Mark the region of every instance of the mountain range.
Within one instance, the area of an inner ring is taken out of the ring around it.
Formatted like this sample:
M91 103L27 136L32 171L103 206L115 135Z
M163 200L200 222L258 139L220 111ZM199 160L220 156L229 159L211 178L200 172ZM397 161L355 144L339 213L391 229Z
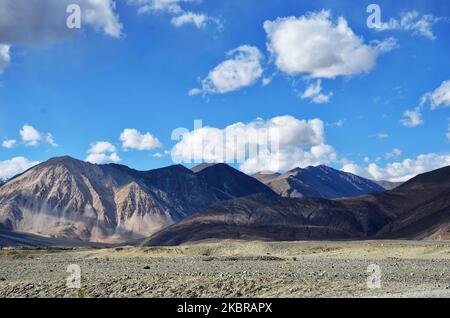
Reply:
M350 173L342 172L326 166L321 165L316 167L298 168L294 169L283 174L265 174L259 173L252 176L269 186L275 192L283 197L298 198L308 197L311 198L321 198L328 199L357 196L373 192L382 192L386 190L383 187L372 181L355 175Z
M242 240L292 241L297 240L376 239L450 239L450 166L435 171L418 176L393 190L374 193L357 197L331 200L312 198L292 198L260 194L228 201L220 203L165 229L146 240L143 245L176 245L194 241L223 239Z
M62 240L103 243L138 242L151 245L171 245L201 240L234 239L286 240L321 239L414 238L444 238L448 236L450 184L449 167L417 177L393 190L386 191L375 182L324 166L295 169L284 174L260 174L249 176L225 164L203 164L190 169L180 165L146 171L139 171L117 164L95 165L67 157L59 157L40 164L8 180L0 189L0 233L9 239L18 237L7 233L22 232Z
M252 178L226 165L220 165L213 171L206 169L196 173L180 165L148 171L137 171L121 165L112 164L106 165L95 165L67 157L51 159L11 179L0 188L0 222L5 229L63 238L97 242L120 241L145 237L194 213L221 201L257 193L273 194L271 189Z

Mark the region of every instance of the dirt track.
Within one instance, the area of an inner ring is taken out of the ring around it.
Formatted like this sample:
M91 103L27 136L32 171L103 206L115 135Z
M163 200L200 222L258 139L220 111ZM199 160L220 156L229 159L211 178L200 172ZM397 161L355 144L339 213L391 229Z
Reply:
M38 250L4 249L0 251L0 297L380 297L450 297L450 242L412 242L374 241L370 242L304 242L284 243L236 242L203 244L169 248L143 248ZM66 288L67 266L75 263L81 267L81 289ZM371 263L381 267L381 288L370 289L367 285L367 268Z

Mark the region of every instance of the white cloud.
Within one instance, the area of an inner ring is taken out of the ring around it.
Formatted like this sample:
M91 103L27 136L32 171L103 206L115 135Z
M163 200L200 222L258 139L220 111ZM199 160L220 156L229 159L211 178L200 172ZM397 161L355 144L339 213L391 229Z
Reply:
M241 170L247 173L254 173L260 171L285 171L297 167L330 163L336 160L336 154L333 148L325 143L324 128L323 122L318 119L308 120L300 120L290 116L280 116L268 120L258 119L248 123L236 123L222 129L211 127L204 127L184 134L183 139L172 148L172 159L176 162L182 162L189 163L193 161L200 162L239 162Z
M162 145L158 139L149 133L142 134L138 130L134 129L126 129L120 134L120 139L122 142L122 148L125 150L150 150L161 147Z
M105 141L101 141L99 142L93 143L88 151L88 155L85 161L95 164L101 164L111 162L115 163L121 161L117 153L116 147L110 143Z
M196 88L190 91L189 95L195 95L201 93L217 93L222 94L238 90L244 87L253 85L263 74L263 68L261 64L264 58L258 48L247 45L243 45L227 53L229 59L221 63L212 70L204 80L202 80L202 88L200 89Z
M332 91L328 94L323 94L322 91L321 80L319 79L314 83L310 84L302 94L300 99L311 99L312 103L319 104L328 103L333 95Z
M200 29L206 27L209 22L213 22L216 21L216 20L204 14L199 14L191 12L186 12L182 14L171 19L171 23L176 27L180 27L191 24L195 26Z
M423 95L418 106L413 110L408 110L404 112L401 122L404 126L411 127L415 127L423 124L422 113L423 109L428 102L432 110L442 107L450 107L450 80L442 82L440 86L432 92L427 93Z
M402 154L402 153L401 149L398 148L394 148L393 150L385 154L385 158L388 159L390 159L401 156Z
M173 26L180 27L191 24L200 29L206 27L209 23L216 24L220 30L222 27L222 23L219 19L211 17L203 13L197 13L185 10L182 5L188 3L194 4L202 2L201 0L128 0L129 4L137 6L139 14L152 13L165 13L172 16L171 22Z
M56 144L53 137L51 133L47 133L47 134L42 133L37 130L32 126L25 124L20 131L20 133L22 140L25 144L27 146L37 146L41 143L44 142L49 144L54 147L58 147L58 144Z
M422 104L426 103L427 101L431 104L431 109L434 110L440 107L450 107L450 80L449 80L442 82L441 86L434 91L430 93L425 94L422 98Z
M332 21L330 10L306 14L298 18L294 17L279 18L274 21L265 21L264 26L268 39L268 49L272 53L275 63L280 70L291 75L306 74L314 78L334 78L338 76L346 76L366 73L373 69L379 55L396 47L396 41L391 38L382 42L370 44L365 44L362 38L354 34L343 17L338 18L336 23Z
M7 148L5 149L10 149L14 147L16 145L17 141L13 139L7 139L9 140L4 140L2 143L2 147Z
M0 74L2 73L5 68L6 68L10 61L10 47L11 46L7 45L0 44Z
M82 18L85 23L92 26L94 29L101 30L106 34L112 37L117 38L121 36L122 32L122 25L120 24L118 16L115 13L115 2L111 0L85 0L83 1L79 0L82 7ZM73 3L75 1L69 0Z
M140 13L159 12L157 11L175 14L181 13L183 11L179 3L186 2L192 2L192 0L128 0L128 3L134 5L138 7L138 12Z
M19 174L36 165L40 163L36 161L31 161L26 158L22 157L15 157L9 160L1 161L0 162L0 179L7 179Z
M353 173L364 177L376 180L385 180L395 182L404 182L420 174L444 167L450 165L450 154L437 154L431 153L429 154L421 154L416 158L410 159L406 159L400 162L389 163L382 167L374 163L372 163L365 167L361 167L355 164L350 163L343 166L342 170L344 171Z
M403 113L403 117L401 120L402 125L412 128L423 124L422 114L421 107L417 107L413 110L407 110Z
M411 31L415 35L422 36L432 40L436 39L436 37L433 33L432 29L434 25L442 19L435 17L431 14L421 15L416 11L409 11L401 13L400 20L392 18L387 23L381 23L377 29L381 31L390 30L396 30Z
M96 142L91 145L91 147L88 152L92 154L96 154L112 152L116 152L116 147L110 143L108 142Z

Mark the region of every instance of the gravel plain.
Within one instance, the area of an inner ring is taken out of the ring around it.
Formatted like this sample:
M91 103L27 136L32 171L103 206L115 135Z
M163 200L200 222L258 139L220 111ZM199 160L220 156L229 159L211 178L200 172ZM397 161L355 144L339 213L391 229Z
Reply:
M104 249L94 248L38 249L4 248L0 249L0 297L80 297L167 297L171 298L230 297L301 297L450 297L450 242L382 241L361 242L285 242L277 243L255 242L232 242L206 243L165 248L125 247ZM81 270L81 284L79 288L67 288L66 281L70 274L67 270L70 264L77 264ZM367 272L370 265L379 266L380 288L369 288L367 284L369 276L376 279L373 272Z

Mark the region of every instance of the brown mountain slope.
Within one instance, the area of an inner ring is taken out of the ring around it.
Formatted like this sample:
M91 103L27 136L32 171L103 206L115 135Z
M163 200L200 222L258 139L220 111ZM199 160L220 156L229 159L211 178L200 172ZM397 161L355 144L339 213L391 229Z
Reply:
M121 165L94 165L68 157L51 159L10 180L0 188L0 223L5 230L18 231L69 239L97 242L123 241L131 239L146 237L163 228L176 222L193 213L206 208L225 199L235 198L240 195L239 183L248 184L244 194L257 193L266 187L252 178L245 176L231 167L227 168L227 187L223 188L218 184L209 184L207 178L196 174L182 165L147 171L137 171ZM209 173L215 175L214 170Z
M450 221L450 166L418 176L394 190L355 198L332 200L284 198L272 196L252 196L223 202L185 219L179 223L165 229L146 240L144 244L153 245L174 245L201 240L220 239L282 240L325 239L409 238L413 239L434 238L447 238L443 233L448 231L448 225Z

